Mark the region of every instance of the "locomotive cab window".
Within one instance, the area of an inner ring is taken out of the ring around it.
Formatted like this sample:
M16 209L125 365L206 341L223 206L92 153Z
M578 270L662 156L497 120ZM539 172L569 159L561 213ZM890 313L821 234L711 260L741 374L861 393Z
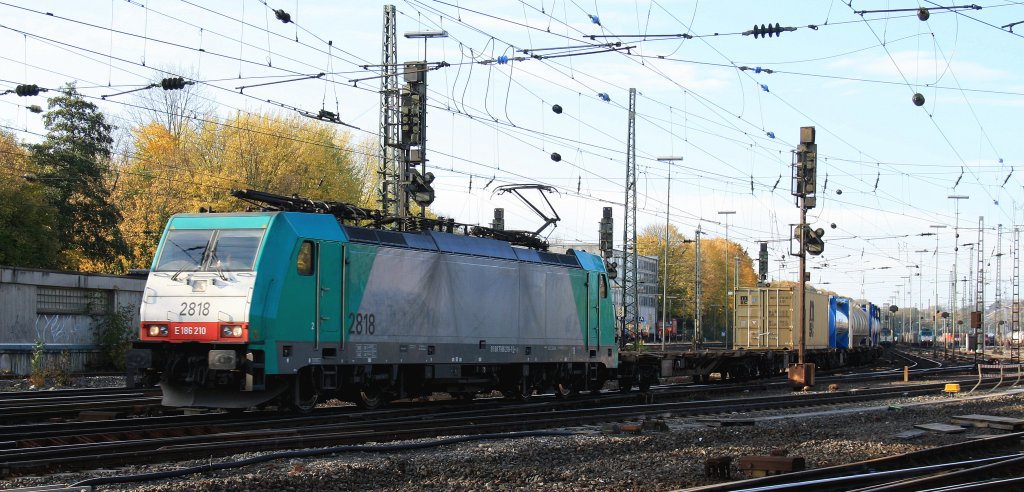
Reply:
M314 270L314 244L310 241L304 241L300 247L296 262L297 272L301 275L312 275Z
M599 298L608 298L607 278L606 274L601 274L599 281Z
M178 229L167 232L160 255L156 262L155 271L191 272L210 271L252 271L264 231L260 229Z

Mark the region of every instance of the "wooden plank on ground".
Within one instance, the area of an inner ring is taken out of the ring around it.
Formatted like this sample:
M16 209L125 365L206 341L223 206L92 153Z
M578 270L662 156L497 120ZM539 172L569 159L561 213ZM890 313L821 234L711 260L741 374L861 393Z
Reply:
M951 425L942 423L927 423L925 424L915 424L914 427L920 429L936 432L951 434L954 433L961 433L965 431L963 427L955 425Z
M917 438L922 436L926 434L926 432L922 430L908 430L894 435L895 438L903 440L908 440Z
M970 425L976 427L987 427L1004 430L1015 431L1024 429L1024 419L974 414L969 415L955 416L950 420L955 424Z

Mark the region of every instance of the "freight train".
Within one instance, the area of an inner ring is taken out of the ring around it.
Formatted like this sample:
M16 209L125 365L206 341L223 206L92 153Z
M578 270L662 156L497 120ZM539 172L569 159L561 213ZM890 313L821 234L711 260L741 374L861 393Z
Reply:
M865 363L879 356L878 344L881 325L879 307L870 303L859 305L851 299L807 290L804 298L807 329L803 335L807 361L823 368L831 368ZM776 288L739 288L733 344L735 348L745 350L796 350L800 342L798 311L800 307L796 289L792 287Z
M320 401L334 397L372 409L394 399L420 397L443 391L459 399L496 391L510 398L525 399L537 391L552 391L559 397L601 389L608 380L616 380L620 390L648 387L662 377L688 375L701 382L716 372L722 379L779 376L793 360L796 346L790 341L750 345L754 332L736 333L733 344L741 350L666 352L620 350L611 291L614 268L601 257L582 251L552 254L535 233L458 225L449 219L408 218L401 231L385 228L391 217L349 205L242 190L233 193L260 206L255 212L179 214L169 219L155 253L142 298L140 334L126 360L133 386L161 385L164 406L239 409L265 405L309 411ZM811 326L835 332L832 344L812 332L813 348L828 349L818 365L825 367L862 361L851 357L878 343L863 331L858 306L825 300L812 306ZM762 314L793 317L791 303ZM831 313L846 313L845 321L823 324ZM740 315L752 306L740 303L737 324L750 320ZM779 301L777 292L761 306Z
M536 390L552 390L561 395L601 388L608 378L621 376L615 322L608 275L603 258L579 250L561 254L513 246L509 241L427 228L413 233L343 224L338 215L363 213L332 202L315 202L245 191L243 197L255 196L277 208L304 211L180 214L169 219L155 255L142 299L140 335L127 359L142 384L161 383L166 406L244 408L271 403L307 410L324 398L337 398L373 408L390 399L424 396L438 391L468 398L479 392L500 391L510 397L526 398Z

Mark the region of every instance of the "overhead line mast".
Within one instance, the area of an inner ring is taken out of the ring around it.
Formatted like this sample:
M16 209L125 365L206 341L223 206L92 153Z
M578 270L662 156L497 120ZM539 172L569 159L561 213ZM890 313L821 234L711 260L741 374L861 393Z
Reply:
M639 318L637 285L636 216L637 199L636 178L635 135L635 110L636 88L629 88L629 105L627 143L627 163L625 207L624 219L623 254L623 275L622 279L623 293L623 309L622 328L620 336L620 345L624 344L629 324L633 326L634 336L639 337Z
M378 171L379 184L378 193L378 207L384 215L395 214L400 216L403 207L400 203L401 189L400 163L397 140L399 117L399 95L397 61L396 10L394 5L384 5L384 16L381 66L382 72L380 94L380 141Z

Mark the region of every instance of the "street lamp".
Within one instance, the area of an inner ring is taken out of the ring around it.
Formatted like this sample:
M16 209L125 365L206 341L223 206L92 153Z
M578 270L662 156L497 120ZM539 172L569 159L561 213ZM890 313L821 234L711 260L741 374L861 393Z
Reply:
M725 274L723 283L725 287L726 295L724 302L729 301L729 291L728 287L729 273L729 237L728 233L729 229L729 216L735 214L735 211L718 211L717 214L725 216L725 224L726 238L725 249ZM728 304L724 304L726 332L725 337L725 345L727 349L730 347L729 340L731 330L730 323Z
M665 351L665 325L667 310L667 305L668 295L667 295L669 264L670 213L671 203L670 199L671 183L671 163L675 161L682 161L684 157L678 156L663 156L656 159L659 161L666 162L668 167L667 191L666 200L666 216L665 235L663 281L663 297L662 322L662 331L661 336L662 340L662 350Z
M951 324L955 336L957 329L956 316L957 312L956 301L956 285L958 261L958 248L957 244L959 240L958 226L959 224L959 200L969 199L969 195L948 195L948 199L954 200L955 207L954 248L954 256L953 277L954 281L952 287L953 290L951 298L952 307L951 308L951 315L952 317Z

